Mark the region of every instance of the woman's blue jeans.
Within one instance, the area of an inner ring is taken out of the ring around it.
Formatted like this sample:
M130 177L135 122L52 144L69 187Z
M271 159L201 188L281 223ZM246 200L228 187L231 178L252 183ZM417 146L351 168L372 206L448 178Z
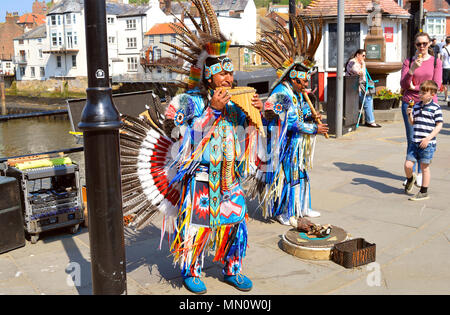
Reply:
M407 152L409 152L409 150L413 142L413 138L414 132L413 125L410 124L409 121L406 111L408 107L408 103L404 101L402 101L402 105L401 109L405 127L407 142ZM417 163L418 165L418 172L421 173L420 164L421 163ZM415 171L415 166L414 164L413 171Z
M360 104L363 104L363 106L365 114L365 119L366 123L371 124L375 122L375 119L373 111L373 97L368 92L365 97L365 102L364 99L364 95L365 93L360 91L359 94L359 100ZM363 103L364 100L364 105Z

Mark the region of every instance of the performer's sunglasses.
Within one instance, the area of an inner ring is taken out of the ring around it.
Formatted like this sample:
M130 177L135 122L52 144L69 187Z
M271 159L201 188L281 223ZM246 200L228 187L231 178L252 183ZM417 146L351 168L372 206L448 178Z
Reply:
M229 72L233 72L233 65L230 58L226 57L222 61L217 63L210 66L205 66L204 76L206 80L210 78L214 75L219 73L223 71L223 70Z
M293 79L297 78L300 79L305 79L309 81L311 78L311 74L308 70L308 72L293 70L291 70L289 74L290 78Z

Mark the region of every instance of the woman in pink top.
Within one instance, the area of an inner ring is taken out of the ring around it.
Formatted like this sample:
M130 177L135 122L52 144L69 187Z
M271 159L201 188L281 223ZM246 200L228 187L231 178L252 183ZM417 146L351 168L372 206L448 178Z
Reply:
M412 100L416 103L420 101L419 94L421 83L427 80L434 80L440 88L442 81L442 61L429 54L429 48L431 44L431 38L427 33L421 32L415 36L416 55L411 58L407 58L403 63L401 74L401 80L400 85L403 90L402 105L402 113L405 126L407 141L407 151L413 141L413 126L409 123L406 111L409 101ZM420 166L419 164L418 169L419 174L417 180L418 187L421 185L421 175ZM437 95L435 95L433 101L437 103Z

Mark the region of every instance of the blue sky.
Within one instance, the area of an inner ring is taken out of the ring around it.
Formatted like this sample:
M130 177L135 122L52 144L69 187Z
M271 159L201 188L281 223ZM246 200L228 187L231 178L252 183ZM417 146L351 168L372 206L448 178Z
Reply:
M18 12L20 16L21 15L25 13L31 13L32 9L32 5L35 0L0 0L0 23L4 22L5 20L6 12ZM42 2L42 0L38 1ZM46 0L46 4L48 1Z

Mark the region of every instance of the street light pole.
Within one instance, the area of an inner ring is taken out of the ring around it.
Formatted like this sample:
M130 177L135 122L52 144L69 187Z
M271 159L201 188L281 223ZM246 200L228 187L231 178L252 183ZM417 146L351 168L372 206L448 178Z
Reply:
M83 132L89 225L89 230L93 294L126 294L126 263L125 254L120 171L119 132L120 124L120 116L112 100L112 92L109 82L105 0L84 0L88 79L87 102L83 110L79 127Z

